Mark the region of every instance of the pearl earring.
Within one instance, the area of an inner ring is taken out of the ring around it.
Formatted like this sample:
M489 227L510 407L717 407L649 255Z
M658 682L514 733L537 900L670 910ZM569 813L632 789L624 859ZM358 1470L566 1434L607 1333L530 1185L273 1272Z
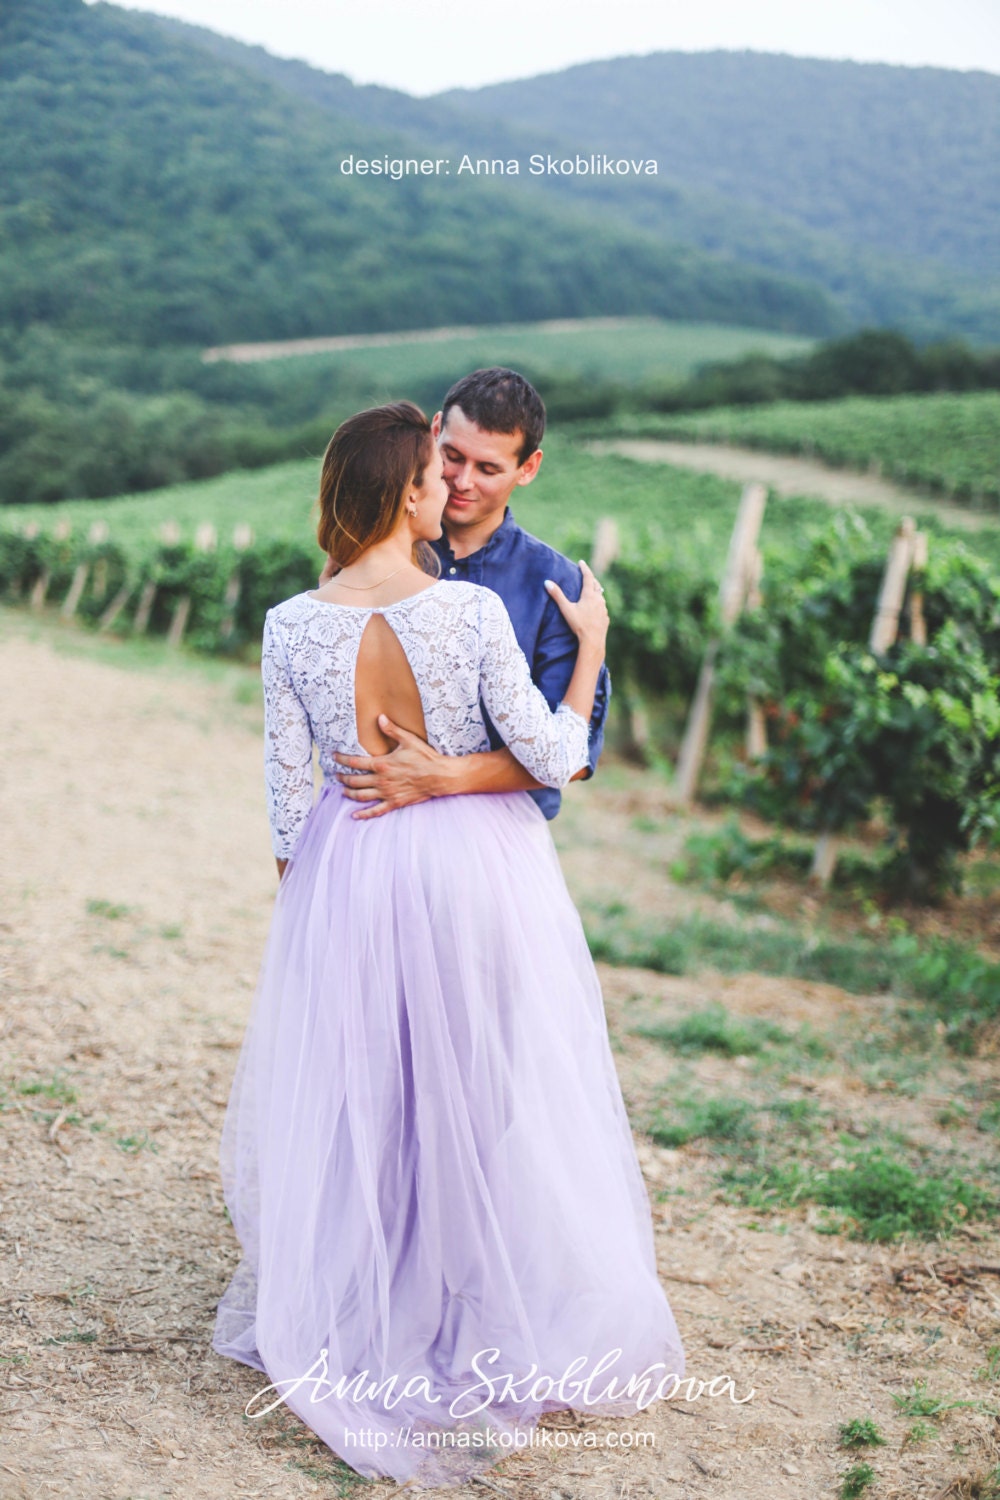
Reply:
M409 508L408 506L407 511L408 515L412 518L416 518L417 514L417 510L414 508Z

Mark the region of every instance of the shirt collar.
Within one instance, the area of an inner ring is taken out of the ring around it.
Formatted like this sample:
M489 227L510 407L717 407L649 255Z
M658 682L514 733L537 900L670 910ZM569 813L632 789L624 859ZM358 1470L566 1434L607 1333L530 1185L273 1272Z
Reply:
M466 562L476 557L483 557L501 552L513 539L514 534L518 529L509 505L506 505L501 523L482 546L460 560ZM442 529L442 536L434 544L448 559L455 560L451 545L446 533Z

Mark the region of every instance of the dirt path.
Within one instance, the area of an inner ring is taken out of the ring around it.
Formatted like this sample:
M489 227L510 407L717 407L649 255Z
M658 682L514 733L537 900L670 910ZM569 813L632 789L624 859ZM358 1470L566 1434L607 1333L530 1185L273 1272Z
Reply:
M641 462L662 463L713 474L742 483L760 481L781 495L818 497L836 505L876 505L902 515L934 515L945 524L965 531L996 525L996 519L942 499L930 498L875 475L834 468L807 459L718 444L681 442L656 439L595 440L586 445L592 452L615 452Z
M209 1350L215 1305L238 1256L219 1190L215 1157L226 1098L276 886L263 806L259 715L249 673L128 669L114 642L67 654L68 630L0 610L0 808L7 850L0 882L0 973L4 1150L0 1156L1 1495L16 1500L48 1495L84 1500L362 1494L386 1500L394 1486L356 1482L284 1411L257 1423L243 1413L263 1379ZM489 1479L452 1495L554 1500L811 1499L833 1493L848 1460L836 1443L837 1423L874 1415L890 1441L876 1456L880 1500L974 1494L947 1486L998 1461L993 1420L978 1410L954 1410L933 1439L909 1441L892 1399L924 1377L933 1390L979 1400L992 1394L974 1375L1000 1337L996 1280L986 1272L948 1281L941 1260L996 1267L1000 1244L975 1227L945 1247L876 1247L821 1233L807 1210L765 1220L719 1196L710 1155L695 1142L676 1151L638 1144L654 1212L660 1270L698 1379L730 1376L736 1395L660 1404L628 1424L548 1418L554 1442L623 1431L653 1433L655 1447L544 1448L508 1458ZM634 1033L641 1020L676 1018L717 998L734 1012L862 1032L885 1007L824 986L747 977L685 979L602 967L609 1025L632 1118L671 1083L664 1049ZM656 793L639 774L613 766L590 787L573 787L556 831L573 893L581 902L631 889L643 910L665 912L678 895L664 876L676 829L645 835L636 821L659 817ZM921 1100L889 1101L879 1085L833 1075L803 1086L848 1122L878 1107L924 1110ZM691 1065L706 1087L740 1088L747 1060L710 1057ZM941 1108L962 1082L943 1063L925 1108ZM937 1266L924 1276L899 1279L905 1267Z
M496 328L488 325L456 325L448 327L377 334L366 334L320 337L214 347L205 349L201 357L205 363L224 361L242 363L258 362L293 356L395 346L415 343L426 344L444 342L461 338L473 338L496 333ZM627 328L633 320L625 318L596 318L592 319L562 319L522 325L512 325L502 331L506 334L528 329L534 334L560 334Z

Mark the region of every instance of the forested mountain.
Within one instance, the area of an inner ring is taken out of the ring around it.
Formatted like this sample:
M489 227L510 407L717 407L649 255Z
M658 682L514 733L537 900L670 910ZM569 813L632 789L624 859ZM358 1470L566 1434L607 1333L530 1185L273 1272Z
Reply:
M659 175L627 179L587 176L521 177L521 189L551 204L579 205L681 244L814 283L832 296L850 323L895 324L923 337L959 333L976 340L1000 340L1000 79L992 75L819 61L754 53L661 54L589 64L542 77L421 100L383 87L366 86L172 20L158 23L290 93L371 128L391 128L437 148L501 158L551 151L562 157L593 152L658 157Z
M1000 265L1000 75L810 59L756 53L719 51L699 54L662 53L590 63L542 77L440 96L441 101L493 119L518 119L522 126L574 138L581 149L661 155L664 174L675 182L774 212L850 243L996 276Z
M583 65L557 74L424 100L331 75L180 23L83 0L4 0L0 22L0 328L40 322L116 338L186 343L587 314L648 312L824 333L863 323L896 324L922 337L958 333L987 343L1000 337L1000 84L992 75L813 61L748 53L662 54ZM558 154L598 151L659 159L657 177L413 178L397 183L339 175L340 156L446 152L521 159L550 148Z
M74 0L4 0L0 17L0 327L18 329L37 323L116 341L190 344L471 322L485 323L592 314L649 313L825 333L842 323L825 294L775 274L665 243L662 236L572 205L523 196L513 183L413 175L397 182L340 174L343 154L414 156L413 140L272 83L140 13Z
M116 493L323 449L333 419L373 392L330 363L288 362L284 370L201 363L204 345L328 334L623 314L726 323L822 336L876 323L924 338L961 334L979 343L1000 343L996 103L1000 79L726 54L621 59L517 84L430 99L364 86L164 18L82 0L0 0L0 502ZM359 176L340 172L341 157L519 159L551 151L559 158L596 150L658 159L657 176ZM571 379L559 397L565 409L593 409Z

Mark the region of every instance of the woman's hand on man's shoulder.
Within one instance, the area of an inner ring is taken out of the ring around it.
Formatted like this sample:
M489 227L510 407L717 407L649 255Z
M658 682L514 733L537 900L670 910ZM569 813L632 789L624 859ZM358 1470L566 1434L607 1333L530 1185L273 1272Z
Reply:
M555 580L547 579L545 585L570 628L582 644L591 644L604 650L609 624L609 617L603 588L586 562L581 560L580 565L583 581L579 599L574 602L567 597L562 587Z

